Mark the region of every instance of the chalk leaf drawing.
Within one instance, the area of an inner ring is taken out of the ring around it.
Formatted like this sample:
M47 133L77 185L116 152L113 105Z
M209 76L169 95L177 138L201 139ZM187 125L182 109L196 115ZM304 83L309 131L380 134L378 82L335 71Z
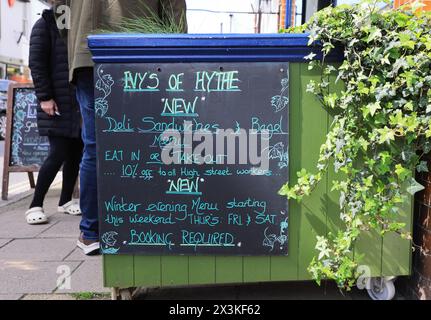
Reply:
M279 161L278 165L280 169L288 168L289 162L288 149L287 151L283 142L280 142L275 145L270 147L269 150L268 155L269 159L275 159L279 160Z
M103 98L97 98L95 101L95 109L96 115L98 115L100 117L104 117L106 114L109 108L108 102Z
M107 254L116 254L119 250L119 248L114 248L117 242L116 236L118 236L118 233L114 231L110 231L103 234L101 239L103 244L102 247L102 253Z
M277 113L285 109L289 104L289 99L288 95L289 87L289 77L287 74L287 78L282 79L281 84L282 87L280 95L275 96L271 98L271 104L274 109L275 112Z
M279 235L273 234L268 235L268 229L270 228L266 228L264 232L265 239L263 241L263 246L271 248L270 252L271 251L273 251L275 246L278 242L279 245L281 250L286 243L287 245L288 238L287 234L288 224L288 218L287 218L281 222L280 227L280 231ZM286 213L281 213L284 214Z
M109 105L107 99L112 91L112 87L115 82L110 74L104 74L102 66L99 66L97 70L97 74L96 89L101 92L101 96L95 100L95 111L96 115L100 117L104 117L108 111Z

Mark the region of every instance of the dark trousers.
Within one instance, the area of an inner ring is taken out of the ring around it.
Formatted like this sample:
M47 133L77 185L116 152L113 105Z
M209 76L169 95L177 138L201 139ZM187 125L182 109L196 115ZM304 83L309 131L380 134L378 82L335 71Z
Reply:
M82 213L82 219L80 224L80 228L84 240L98 240L99 237L98 218L97 183L96 148L95 113L94 83L93 82L93 68L81 68L76 73L76 89L77 99L80 105L81 113L83 121L82 137L84 144L84 152L81 164L80 179L80 206Z
M61 206L72 200L74 188L79 172L79 166L82 158L83 142L80 138L49 137L50 151L48 156L41 168L39 172L33 200L30 208L39 207L43 207L43 203L47 192L60 169L63 165L63 178L61 195L59 205Z

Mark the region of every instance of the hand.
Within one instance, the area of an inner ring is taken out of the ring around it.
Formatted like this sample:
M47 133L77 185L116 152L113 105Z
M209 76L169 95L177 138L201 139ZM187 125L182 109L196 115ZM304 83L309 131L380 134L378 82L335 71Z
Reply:
M45 101L41 102L41 107L44 112L51 116L54 116L57 111L58 113L58 108L55 101L52 99L48 101Z

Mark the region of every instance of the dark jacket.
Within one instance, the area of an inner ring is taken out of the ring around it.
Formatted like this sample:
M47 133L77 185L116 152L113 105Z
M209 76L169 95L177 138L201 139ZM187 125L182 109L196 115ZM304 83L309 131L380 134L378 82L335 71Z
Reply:
M56 103L58 107L60 115L50 116L43 111L39 105L37 112L38 127L40 136L55 136L72 138L76 138L80 137L80 131L81 117L78 104L76 100L74 88L70 84L68 78L69 71L68 62L67 43L60 36L52 10L45 10L40 18L35 24L32 31L30 42L29 66L31 70L33 80L37 97L39 101L47 101L53 99Z

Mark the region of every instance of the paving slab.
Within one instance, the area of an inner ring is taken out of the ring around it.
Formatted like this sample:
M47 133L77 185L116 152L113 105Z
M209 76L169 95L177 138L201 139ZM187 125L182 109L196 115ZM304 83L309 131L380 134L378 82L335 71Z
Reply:
M0 260L0 294L37 294L52 293L57 287L57 281L60 277L65 275L65 270L72 272L79 266L79 262L66 262L62 261L52 262L43 262L19 260L9 261Z
M82 250L80 248L76 248L71 254L64 259L64 261L93 261L102 260L102 256L100 255L95 255L89 256L84 254Z
M76 239L17 239L8 244L0 249L0 260L36 261L61 261L71 253L76 248Z
M85 261L72 273L71 278L71 288L65 290L59 289L54 293L73 293L88 292L99 293L110 292L110 288L103 287L102 264L102 259L97 259L99 260Z
M79 225L81 220L80 217L71 217L63 214L63 216L54 215L55 219L56 220L52 219L53 221L60 220L51 227L45 230L36 237L40 238L73 238L78 239L79 235Z
M79 223L81 220L81 216L75 216L63 213L60 213L56 211L53 211L53 213L49 215L50 219L50 223L63 222L77 222L79 225Z
M5 301L5 300L9 301L14 300L20 300L20 298L24 295L20 294L0 294L0 301Z
M51 227L49 224L39 225L32 226L26 223L24 213L25 211L23 207L23 210L13 210L15 211L0 214L0 226L4 226L0 228L0 238L33 238L37 236L37 235Z

